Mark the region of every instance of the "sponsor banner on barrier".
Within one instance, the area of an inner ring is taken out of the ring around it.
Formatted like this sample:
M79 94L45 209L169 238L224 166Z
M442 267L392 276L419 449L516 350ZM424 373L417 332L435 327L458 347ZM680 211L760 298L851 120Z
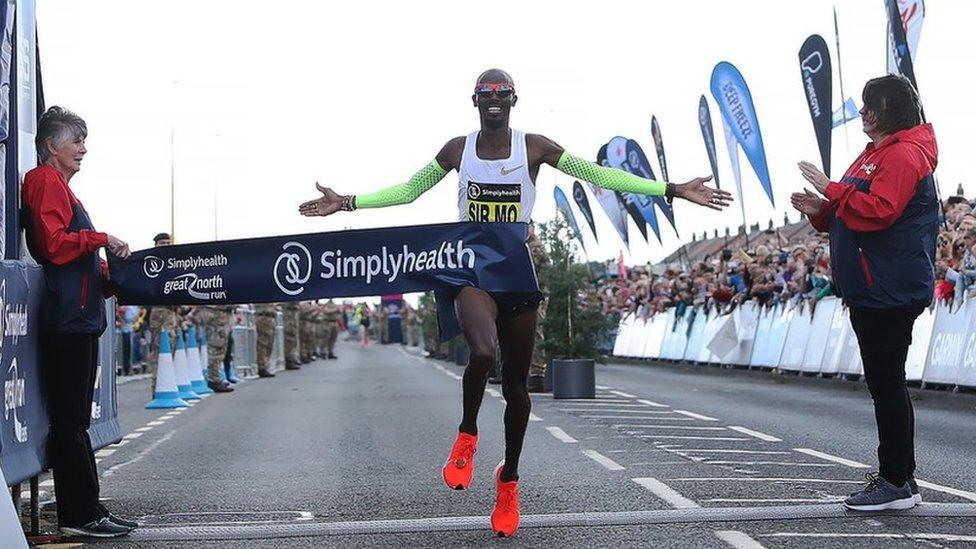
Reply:
M49 423L41 373L38 363L38 325L40 302L44 280L41 268L14 261L2 261L0 265L0 369L3 381L3 414L0 420L0 466L8 484L18 483L39 473L47 462L47 443Z
M117 390L115 380L115 371L116 363L115 359L116 339L120 334L114 330L109 329L102 334L99 340L98 358L91 412L91 424L88 431L92 447L96 450L122 440L121 428L118 420L117 399ZM107 318L114 318L116 307L116 299L108 299L105 304Z
M663 313L659 313L648 319L647 324L647 334L642 351L641 356L645 358L660 358L667 325L667 315Z
M934 312L930 309L924 309L913 325L912 340L906 360L906 381L920 381L923 376L927 355L933 332L934 322ZM972 326L968 333L973 333ZM857 366L862 367L859 361Z
M846 348L850 325L848 313L848 309L841 305L836 306L832 317L830 323L825 350L821 362L820 369L820 373L826 375L835 375L839 372L841 356Z
M967 312L972 306L952 308L941 302L936 307L934 326L922 379L925 383L955 384L969 326L969 316Z
M352 297L414 292L469 285L489 291L529 292L539 289L526 244L527 225L523 223L462 223L344 231L167 246L136 252L125 262L110 256L111 276L117 287L120 303L161 305L282 302L333 297Z
M819 373L825 352L834 313L840 301L834 297L828 297L817 302L813 316L801 366L801 370L806 373Z

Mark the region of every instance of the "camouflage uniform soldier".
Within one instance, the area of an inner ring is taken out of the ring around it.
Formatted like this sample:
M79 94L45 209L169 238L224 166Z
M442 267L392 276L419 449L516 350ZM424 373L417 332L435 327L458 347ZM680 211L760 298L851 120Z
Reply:
M284 352L286 370L300 369L299 340L298 302L289 302L284 305L284 310L283 314L284 320L285 347Z
M315 303L313 306L313 315L315 326L315 347L316 355L320 357L326 357L326 353L327 341L326 342L327 333L324 309L321 304Z
M534 347L529 370L529 376L527 386L529 392L544 392L544 378L547 366L540 348L543 340L542 327L546 309L546 304L544 300L540 305L538 311L538 320L536 324L536 334ZM549 265L549 259L544 244L534 235L534 231L528 243L536 272L538 273Z
M270 360L274 341L276 333L276 327L277 307L273 304L256 304L255 309L256 349L256 357L258 369L258 376L262 378L273 377L276 375L271 371Z
M418 312L414 309L404 300L401 313L402 323L404 327L404 337L403 344L411 346L419 346L419 323Z
M163 330L167 333L170 339L170 348L175 349L174 333L177 326L177 317L174 307L164 306L159 305L152 308L149 321L150 322L151 338L149 364L152 375L151 391L154 396L155 392L158 368L159 348Z
M203 307L204 318L203 323L207 331L208 354L207 375L208 386L222 385L221 372L224 366L224 359L228 349L228 341L230 337L231 321L234 311L233 306L220 305Z
M301 302L299 308L300 355L302 363L308 363L312 361L314 357L314 330L311 312L312 304L307 302Z
M378 310L378 339L381 344L385 344L389 343L389 311L387 307L381 304Z
M328 359L335 359L334 348L338 336L339 326L339 320L341 316L341 308L331 299L321 306L322 310L324 329L324 336L322 340L324 344Z

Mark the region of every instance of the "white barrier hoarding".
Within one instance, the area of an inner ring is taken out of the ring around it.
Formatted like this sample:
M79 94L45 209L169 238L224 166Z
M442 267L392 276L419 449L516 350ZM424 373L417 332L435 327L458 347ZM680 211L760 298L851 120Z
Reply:
M828 297L819 301L816 305L810 331L806 343L801 369L805 373L819 373L829 335L834 313L839 303L838 298Z
M765 309L761 313L751 365L759 367L774 368L780 366L780 360L786 340L789 324L790 316L784 311L785 307L783 304L777 304L772 308Z
M804 353L811 326L811 316L805 303L801 301L793 306L788 306L785 312L787 325L787 333L780 359L779 369L789 371L801 371Z
M911 381L919 381L922 379L928 351L930 345L933 332L934 322L934 314L932 310L927 308L920 315L916 320L913 328L912 337L912 342L909 348L906 363L906 380ZM970 327L968 332L972 333L972 328ZM972 316L969 321L972 322Z
M708 318L705 310L696 308L692 312L693 316L688 338L683 357L684 361L693 362L698 360L703 344L705 328Z
M667 324L667 314L659 313L648 319L647 324L647 336L645 340L645 344L640 356L644 358L649 358L656 359L661 357L661 352Z
M822 375L835 375L839 372L841 364L841 358L847 347L847 341L851 334L851 328L849 320L849 315L847 307L838 305L835 308L831 323L824 354L821 363L820 371Z
M647 319L636 317L632 324L630 337L628 341L628 346L625 352L625 356L636 358L642 357L645 344L649 329L647 323Z
M726 319L726 317L721 315L716 311L707 316L707 321L703 329L701 349L698 358L698 362L707 363L716 363L720 362L719 357L716 356L709 350L708 345L712 340Z
M969 313L976 304L976 301L972 301L964 306L952 308L940 302L936 307L935 318L932 337L929 347L922 379L925 383L955 384L957 377L963 349L966 343L966 337L969 326Z
M626 351L631 333L631 329L634 323L634 314L628 314L619 322L617 334L612 352L613 356L626 356Z

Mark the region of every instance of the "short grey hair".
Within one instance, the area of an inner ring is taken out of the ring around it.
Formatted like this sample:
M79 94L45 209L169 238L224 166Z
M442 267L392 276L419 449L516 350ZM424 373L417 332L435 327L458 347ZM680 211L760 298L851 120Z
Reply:
M56 149L70 139L86 138L88 131L85 121L79 115L59 106L51 106L40 118L35 139L35 144L41 163L46 162L50 156L47 146L48 140L52 140Z

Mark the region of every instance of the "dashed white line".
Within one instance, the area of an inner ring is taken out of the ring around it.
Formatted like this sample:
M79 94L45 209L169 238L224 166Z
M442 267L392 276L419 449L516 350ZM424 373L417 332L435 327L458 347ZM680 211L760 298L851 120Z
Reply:
M655 428L664 429L677 429L686 430L709 431L724 431L725 427L703 427L699 426L677 425L641 425L636 428L643 429L651 429Z
M623 401L618 403L614 402L591 402L587 403L581 402L573 402L571 406L592 406L597 407L620 408L634 408L645 409L649 406L645 404L636 404Z
M718 421L717 419L707 416L683 410L674 410L674 413L682 414L683 415L704 421Z
M668 408L670 406L663 404L644 399L637 399L639 403L654 407Z
M680 478L671 478L666 480L681 482L724 482L728 481L741 482L806 482L832 484L836 483L847 484L863 484L863 481L853 480L829 479L793 478L775 477L682 477Z
M557 399L561 403L584 404L611 403L627 403L631 401L624 399L619 399L598 397L594 399Z
M150 426L145 426L143 427L142 427L134 429L134 432L140 432L140 433L152 430L152 427Z
M742 433L767 442L782 442L782 439L760 432L743 427L739 426L728 426L729 429Z
M779 466L802 467L810 467L821 468L834 467L834 464L824 463L793 462L771 461L741 461L719 460L709 460L705 459L704 463L714 465L740 465L749 466L768 465Z
M595 385L595 388L599 390L609 390L610 388L611 387L600 385Z
M127 434L122 438L125 439L133 439L141 437L143 434L143 432L133 432Z
M581 450L582 454L588 457L601 465L607 469L613 471L625 470L625 468L616 462L594 450Z
M146 424L150 426L155 426L162 425L166 422L157 420L155 421L151 421Z
M957 496L972 501L976 501L976 493L945 486L917 479L916 480L917 484L921 487Z
M794 451L843 465L854 468L865 469L872 468L869 465L844 458L806 448L794 448Z
M108 457L115 453L116 449L104 449L97 451L94 455L98 457Z
M714 531L717 537L731 546L736 549L764 549L764 546L757 541L741 531L728 530Z
M759 537L774 537L779 538L786 537L809 538L858 538L881 539L897 539L906 540L929 541L962 542L976 542L976 536L934 533L830 533L808 532L799 533L779 532L778 533L760 534Z
M608 390L609 393L622 397L627 398L636 398L636 395L630 394L622 391L614 390Z
M587 409L573 408L561 408L560 411L572 413L581 412L615 413L654 415L663 415L672 414L672 411L665 411L641 409L595 409L591 408Z
M685 497L669 486L655 478L649 477L643 478L633 478L632 481L643 487L665 502L678 509L683 509L700 508L699 504Z
M578 443L578 441L569 435L564 431L560 428L556 426L545 427L554 437L562 442L567 443Z
M529 421L539 422L543 421L543 419L535 414L530 412L529 419Z
M687 440L718 441L745 441L749 439L739 437L708 437L690 436L668 435L638 435L637 438L658 439Z
M490 396L497 398L501 398L503 397L502 393L495 389L491 388L487 388L486 391Z
M644 419L653 420L657 420L658 418L654 416L631 416L609 415L582 414L578 417L590 419L610 419L633 420Z
M687 453L734 453L745 454L768 455L789 455L791 452L783 451L764 451L748 450L726 449L692 449L676 448L675 451Z
M842 496L828 496L823 498L711 498L702 500L703 502L714 503L835 503L843 501L846 498Z

